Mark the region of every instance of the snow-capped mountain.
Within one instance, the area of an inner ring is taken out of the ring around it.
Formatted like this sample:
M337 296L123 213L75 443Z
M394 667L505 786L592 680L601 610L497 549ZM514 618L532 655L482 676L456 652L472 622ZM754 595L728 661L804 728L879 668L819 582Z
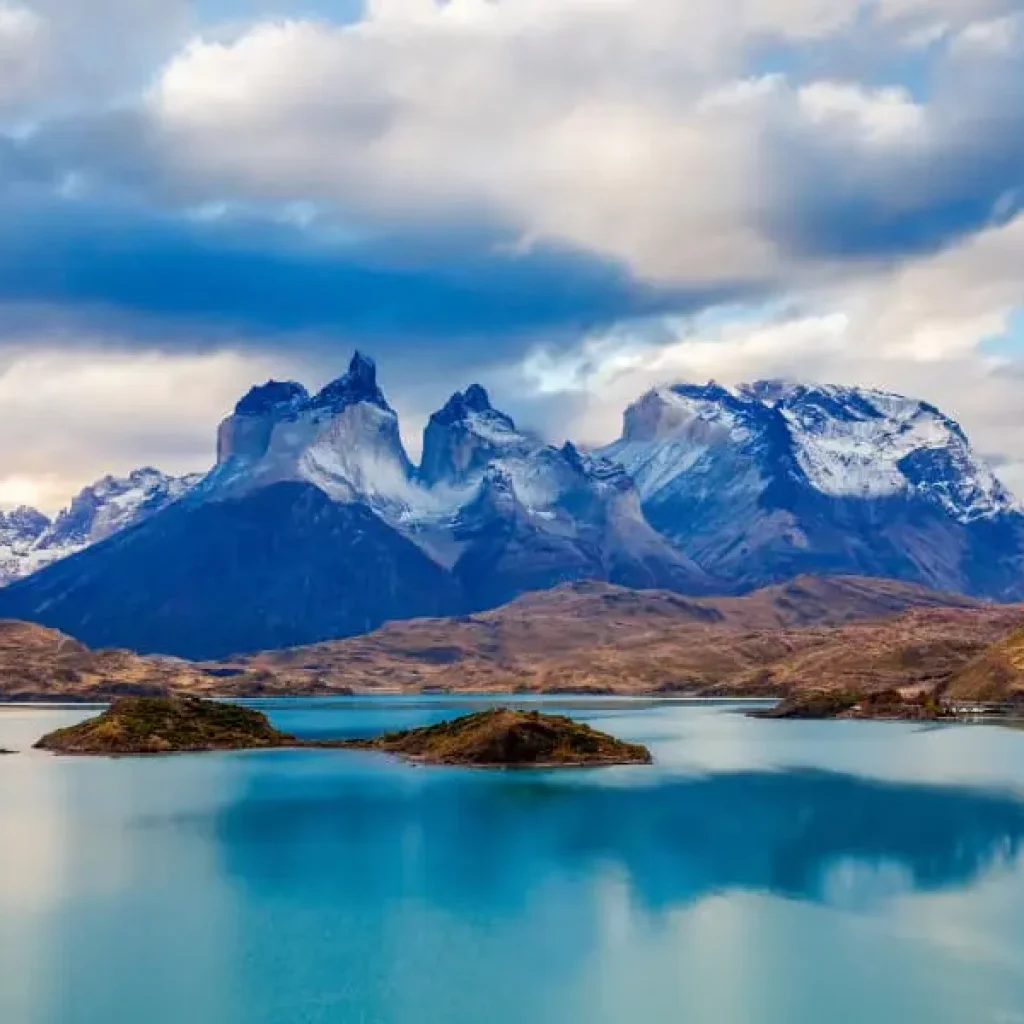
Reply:
M714 585L700 568L660 537L644 519L632 480L617 465L581 454L570 442L558 449L517 428L512 418L492 408L487 392L476 384L464 393L457 393L431 419L424 434L423 459L418 478L429 494L422 507L431 511L409 524L422 544L450 563L471 607L484 607L505 601L526 590L543 588L576 579L600 579L635 587L662 587L702 593Z
M53 520L33 508L22 507L8 513L0 513L0 584L29 575L41 568L100 541L158 512L185 494L202 479L202 474L174 477L145 466L124 477L107 476L80 491L70 505Z
M456 392L442 409L432 415L424 433L423 453L419 476L425 486L434 487L440 484L458 486L481 474L494 459L527 458L542 447L538 439L518 430L512 419L492 407L488 393L480 385L474 384L464 392Z
M1022 515L1014 500L972 448L960 427L930 404L879 391L767 381L736 387L682 385L652 390L626 411L622 438L601 453L620 464L636 482L648 520L665 536L709 571L737 582L756 583L804 571L887 575L994 597L1024 594L1022 571Z
M401 441L397 417L377 384L375 363L357 352L346 373L313 396L295 382L270 382L249 392L218 430L218 464L202 486L205 495L218 498L237 497L269 485L287 481L312 484L340 503L363 502L383 510L402 504L414 472Z
M114 645L198 656L307 642L367 631L390 619L474 611L536 588L576 579L601 579L631 585L706 592L714 586L703 571L657 533L644 519L633 483L619 466L581 454L570 444L558 449L518 429L510 418L494 409L479 385L455 395L431 420L425 433L423 466L413 467L402 445L397 417L380 390L373 361L357 353L345 374L314 396L295 382L269 382L249 392L219 428L217 466L185 496L161 513L0 593L0 612L60 625L94 645Z
M626 411L623 438L602 452L583 454L571 442L557 448L517 426L478 384L453 395L426 425L421 466L414 466L403 447L397 416L378 385L374 361L357 353L345 373L315 395L296 382L267 382L246 394L219 428L217 464L203 480L175 483L139 475L89 488L55 524L46 525L25 509L0 521L0 536L24 536L32 552L107 538L0 591L0 616L27 618L65 630L91 644L205 657L364 633L393 618L472 613L528 591L584 578L691 593L735 590L805 572L889 576L997 598L1024 598L1024 516L951 419L927 404L876 391L762 382L735 388L683 385L651 391Z
M363 504L456 578L469 607L483 607L524 591L586 576L639 585L709 589L706 575L647 525L629 477L614 465L581 456L571 444L559 449L518 428L512 418L492 406L487 390L476 384L454 395L427 422L420 467L413 467L402 444L397 416L378 386L374 362L357 352L346 374L314 396L295 383L270 382L249 392L219 429L217 466L198 491L213 501L235 498L283 480L313 485L339 504Z
M51 520L36 509L24 505L9 512L0 511L0 584L27 574L37 568L39 564L33 564L30 558L30 554L40 538L51 525Z

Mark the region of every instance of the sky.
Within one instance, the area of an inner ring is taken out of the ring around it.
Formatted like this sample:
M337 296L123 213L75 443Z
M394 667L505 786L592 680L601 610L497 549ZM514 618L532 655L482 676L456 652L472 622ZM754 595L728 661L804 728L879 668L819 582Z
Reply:
M151 464L175 474L210 466L217 424L249 386L275 376L317 386L342 372L354 347L373 355L412 452L426 418L454 390L480 380L516 418L557 440L601 444L618 436L623 408L650 386L684 380L733 382L769 377L882 387L929 400L957 419L1014 491L1024 489L1024 0L328 0L0 0L0 506L27 502L52 512L99 475Z

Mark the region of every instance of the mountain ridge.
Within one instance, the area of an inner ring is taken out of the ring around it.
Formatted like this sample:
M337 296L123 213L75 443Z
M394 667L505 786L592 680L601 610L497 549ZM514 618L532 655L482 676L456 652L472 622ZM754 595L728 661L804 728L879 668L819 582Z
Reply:
M190 474L178 477L171 476L151 467L141 467L122 477L107 475L82 489L65 509L52 519L34 508L22 506L8 513L0 512L0 585L29 575L44 567L78 552L158 512L179 499L200 482L203 474Z
M626 410L622 438L599 453L623 466L636 482L645 514L653 526L709 572L738 586L758 586L805 572L847 573L908 579L939 588L1010 600L1024 594L1024 516L1008 492L971 448L961 428L930 404L879 391L767 381L735 387L689 385L652 389Z
M929 404L879 391L767 381L727 388L714 383L653 389L625 411L623 438L604 449L584 453L569 441L559 448L516 426L479 384L455 393L428 419L420 466L410 461L372 359L356 351L345 373L314 394L297 382L268 381L245 394L217 430L217 465L175 499L84 550L0 591L0 614L52 624L92 643L204 658L361 634L391 620L480 612L530 592L586 579L687 595L738 593L805 574L886 577L1003 601L1024 598L1024 516L954 422Z

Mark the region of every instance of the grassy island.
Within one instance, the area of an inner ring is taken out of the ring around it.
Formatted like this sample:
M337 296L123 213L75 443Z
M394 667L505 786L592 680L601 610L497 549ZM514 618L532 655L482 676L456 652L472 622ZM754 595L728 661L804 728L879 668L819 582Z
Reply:
M128 697L117 700L98 717L48 734L36 743L36 748L63 754L88 755L133 755L269 748L302 745L298 739L274 729L265 715L252 709L185 696L166 697Z
M276 730L263 713L252 709L185 696L164 697L127 697L118 700L98 717L49 734L36 743L37 748L61 754L110 756L275 748L350 749L377 750L424 763L489 766L559 766L651 763L651 755L645 747L623 742L566 717L506 709L488 710L434 726L359 740L307 740Z
M503 708L484 711L433 726L388 734L374 739L349 741L348 746L385 752L423 763L488 767L544 767L651 763L652 756L645 746L620 741L567 717Z

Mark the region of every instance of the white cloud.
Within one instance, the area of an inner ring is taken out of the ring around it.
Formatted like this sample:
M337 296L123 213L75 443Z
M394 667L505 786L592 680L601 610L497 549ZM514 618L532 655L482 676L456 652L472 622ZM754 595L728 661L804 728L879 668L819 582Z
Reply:
M191 24L187 0L34 0L32 10L0 0L0 110L25 112L32 104L99 108L151 78L139 134L157 151L134 163L103 138L93 144L139 179L152 174L150 197L182 203L196 222L267 200L300 228L322 209L382 226L464 220L506 226L523 247L551 240L622 261L640 277L692 285L754 285L770 297L786 296L799 311L728 320L723 315L622 329L588 340L569 355L536 352L515 372L543 392L579 397L584 412L568 432L598 441L614 434L622 407L648 384L676 376L739 378L782 373L884 385L923 395L961 416L985 449L1015 459L1024 451L1024 427L1011 370L978 348L1023 301L1022 221L1010 219L1022 200L1005 166L1019 167L1024 120L1022 0L460 0L368 0L362 20L347 25L286 17L184 38ZM0 380L0 424L8 439L0 466L0 498L36 485L53 496L102 472L152 460L172 469L191 468L209 448L213 423L264 366L257 356L151 357L90 353L63 358L58 342L39 354L21 354ZM957 229L886 251L886 233L896 236L914 216L941 226L975 202L991 201L992 227L937 256L911 257L906 252L949 243ZM909 47L929 61L929 88L876 78ZM85 161L66 170L64 190L80 199L94 170ZM754 55L782 53L778 66L818 70L756 75ZM880 250L844 251L844 241L862 230L876 230ZM786 49L810 45L813 59L786 61ZM846 46L873 57L869 67L846 55ZM975 172L985 192L969 192Z
M996 18L971 22L954 38L954 47L966 51L979 51L983 53L1010 53L1019 42L1024 26L1024 16L1020 12Z
M899 144L907 144L919 139L924 128L925 109L914 101L905 88L864 89L854 84L829 81L817 81L798 90L798 103L805 114L813 123L842 130L852 130L868 142Z
M32 504L53 512L83 486L108 473L123 473L151 463L168 472L179 473L206 469L213 463L215 426L251 384L289 370L283 361L228 351L202 355L118 352L99 348L62 348L60 338L50 344L4 350L0 364L0 435L5 439L0 454L0 504Z
M138 93L156 65L170 58L195 24L190 12L190 0L53 0L30 0L26 6L11 0L0 0L0 115L16 123L36 121L55 112L88 109L90 105Z
M778 225L804 217L813 192L839 182L844 194L884 208L891 199L913 207L957 185L960 167L993 140L1002 146L1021 113L1012 89L979 95L955 60L942 66L933 100L916 99L901 84L869 85L855 79L790 81L780 73L752 79L745 74L751 49L771 40L794 43L838 37L861 17L876 49L903 45L877 18L900 18L908 30L964 24L966 4L905 2L877 5L848 0L750 0L735 12L715 0L543 0L449 0L376 0L362 21L348 25L296 20L261 22L231 41L197 38L165 67L149 97L149 111L165 142L165 158L199 203L237 194L278 201L324 201L383 221L491 219L530 239L554 240L620 260L644 277L692 283L779 282L802 270ZM821 179L793 188L789 166L806 149L822 165ZM1008 53L986 75L988 83L1009 83L1014 62ZM969 8L998 14L1005 4Z
M42 84L45 77L47 39L45 24L37 14L25 7L0 2L0 114L16 109L28 98L34 96Z
M644 328L621 329L587 339L567 355L537 349L506 374L507 390L530 389L554 399L576 398L577 419L566 432L591 444L603 444L618 435L623 407L651 386L685 380L734 382L778 376L814 381L876 386L924 398L960 420L981 452L996 459L1005 482L1024 498L1024 421L1019 408L1024 365L986 351L984 341L1004 334L1015 311L1024 308L1024 214L1008 224L992 228L952 251L816 296L811 306L787 312L778 309L680 319L657 325L657 336L649 341Z
M710 280L764 276L778 254L756 228L759 199L750 189L751 170L759 161L758 106L772 90L746 92L722 73L740 67L743 47L763 34L799 37L836 30L852 15L856 3L750 0L741 18L724 17L718 2L591 0L430 3L373 2L364 21L344 27L294 21L259 24L232 43L195 41L166 68L151 97L151 109L168 137L168 151L186 174L206 176L209 189L242 189L279 199L322 197L395 218L483 213L519 227L524 237L555 239L624 259L642 273ZM708 102L724 88L732 90L732 104Z

